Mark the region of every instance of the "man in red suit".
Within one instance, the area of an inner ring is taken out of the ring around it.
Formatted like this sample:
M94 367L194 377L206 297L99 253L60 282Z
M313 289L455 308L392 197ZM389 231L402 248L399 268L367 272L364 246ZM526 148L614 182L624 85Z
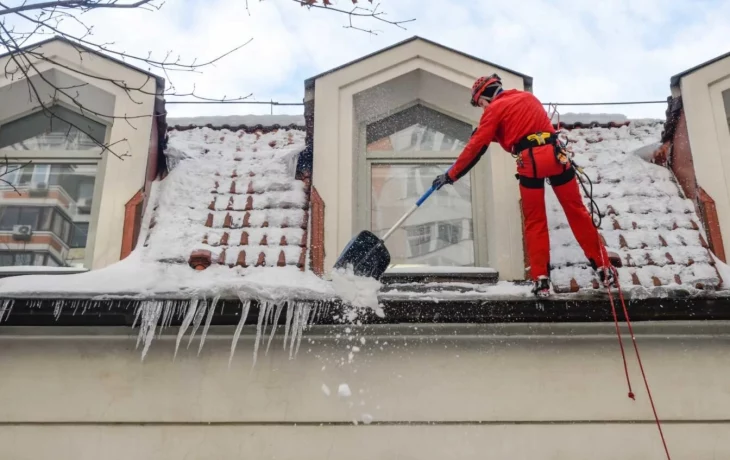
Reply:
M565 213L571 229L589 262L605 285L613 285L613 272L609 267L609 258L580 194L574 169L559 143L555 130L540 101L531 93L514 89L504 90L497 74L477 79L472 89L471 105L484 108L478 127L450 170L434 180L436 190L447 184L451 184L468 173L486 151L491 142L496 141L516 158L520 192L525 223L525 237L531 276L534 283L533 293L541 297L549 295L550 247L544 196L545 179L548 179Z

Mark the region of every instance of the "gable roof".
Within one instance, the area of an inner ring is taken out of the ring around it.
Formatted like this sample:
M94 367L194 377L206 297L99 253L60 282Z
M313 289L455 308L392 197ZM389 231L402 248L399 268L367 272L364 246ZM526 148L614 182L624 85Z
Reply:
M316 80L322 77L363 61L375 56L412 42L419 40L442 49L465 57L513 74L523 78L525 89L531 89L533 81L532 77L480 58L449 47L419 36L414 36L407 39L354 60L309 78L305 80L305 90L313 87Z
M698 65L686 70L679 73L675 75L670 78L670 86L673 87L679 85L680 80L685 76L690 74L705 67L727 58L730 58L730 52L721 55L716 57Z
M129 63L88 46L73 41L61 35L56 35L50 38L21 47L19 51L28 51L55 41L63 42L64 43L109 60L128 68L149 76L155 79L159 89L165 90L165 79L148 71L142 69ZM0 54L0 59L11 55L12 51L7 51L7 52Z

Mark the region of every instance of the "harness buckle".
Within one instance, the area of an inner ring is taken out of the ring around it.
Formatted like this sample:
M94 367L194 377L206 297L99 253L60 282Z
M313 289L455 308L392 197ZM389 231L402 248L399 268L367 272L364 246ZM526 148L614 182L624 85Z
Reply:
M549 133L544 133L540 132L542 133L531 134L527 136L528 140L536 142L539 146L544 145L546 144L546 140L550 138L551 134Z

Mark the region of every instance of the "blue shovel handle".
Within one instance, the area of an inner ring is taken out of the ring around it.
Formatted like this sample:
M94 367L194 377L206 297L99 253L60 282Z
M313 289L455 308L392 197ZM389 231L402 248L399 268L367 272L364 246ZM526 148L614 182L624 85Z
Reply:
M417 209L421 206L421 205L436 189L433 184L419 199L396 223L382 238L383 242L391 236L396 229L400 227L405 220ZM451 167L446 171L450 171Z

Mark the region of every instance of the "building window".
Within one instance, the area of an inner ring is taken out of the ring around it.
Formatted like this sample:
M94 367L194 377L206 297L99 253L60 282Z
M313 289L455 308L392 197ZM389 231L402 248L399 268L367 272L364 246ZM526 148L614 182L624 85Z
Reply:
M71 150L80 151L98 148L104 143L106 132L105 125L56 104L45 111L39 111L19 119L0 125L0 151L28 151ZM53 117L49 112L54 113Z
M7 257L1 265L20 265L83 266L86 257L87 237L91 216L91 209L97 168L96 164L44 163L32 163L20 169L20 163L0 167L0 175L7 170L13 172L2 177L5 182L0 183L0 253L25 254L29 249L45 254L42 263L37 259L30 259L14 255L11 262Z

